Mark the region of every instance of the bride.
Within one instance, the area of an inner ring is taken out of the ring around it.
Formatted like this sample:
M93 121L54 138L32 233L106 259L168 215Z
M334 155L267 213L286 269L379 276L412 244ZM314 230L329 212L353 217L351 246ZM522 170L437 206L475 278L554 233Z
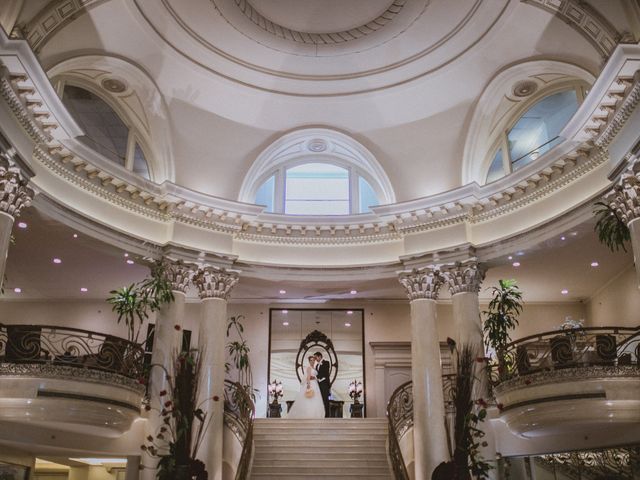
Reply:
M325 418L325 411L322 397L316 376L317 372L315 368L316 360L314 356L308 356L309 364L305 370L305 377L301 380L300 390L286 418L301 419Z

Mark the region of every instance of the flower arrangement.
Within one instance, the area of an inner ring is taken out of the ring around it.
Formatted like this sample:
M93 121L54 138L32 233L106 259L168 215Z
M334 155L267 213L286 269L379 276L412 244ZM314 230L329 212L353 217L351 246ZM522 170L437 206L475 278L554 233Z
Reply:
M269 395L273 397L272 405L278 405L278 399L283 396L283 389L282 382L274 379L268 386L268 391Z
M169 388L158 393L159 405L157 409L162 419L161 426L156 434L148 436L141 449L151 456L159 459L156 477L160 480L207 480L208 476L205 463L195 458L211 419L201 406L210 401L219 401L219 397L215 396L198 403L198 380L201 368L202 355L197 349L177 354L173 367L173 378L162 365L154 364L150 368L160 368L164 371ZM144 408L148 411L154 409L150 404Z
M349 384L349 396L356 404L359 403L359 399L361 396L363 392L363 388L362 383L355 379Z

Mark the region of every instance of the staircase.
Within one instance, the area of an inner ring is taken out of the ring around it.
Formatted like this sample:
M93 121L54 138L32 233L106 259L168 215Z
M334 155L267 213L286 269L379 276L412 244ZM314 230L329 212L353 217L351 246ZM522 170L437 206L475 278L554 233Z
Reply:
M325 480L348 480L369 479L392 480L392 474L388 463L386 447L387 435L387 420L383 418L375 419L330 419L312 420L256 419L254 425L254 457L251 476L252 480L310 479Z

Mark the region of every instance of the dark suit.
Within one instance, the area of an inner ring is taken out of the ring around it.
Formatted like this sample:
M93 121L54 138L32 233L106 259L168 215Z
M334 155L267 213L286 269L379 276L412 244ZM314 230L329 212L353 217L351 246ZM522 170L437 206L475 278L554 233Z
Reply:
M320 365L317 371L318 372L317 377L325 409L325 417L330 417L329 397L330 395L330 366L329 361L323 360Z

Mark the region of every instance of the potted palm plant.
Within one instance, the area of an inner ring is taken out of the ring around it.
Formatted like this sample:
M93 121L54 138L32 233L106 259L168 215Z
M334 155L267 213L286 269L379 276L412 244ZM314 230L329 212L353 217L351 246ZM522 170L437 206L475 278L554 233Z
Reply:
M596 202L594 212L597 220L594 229L598 236L599 241L609 248L613 253L621 249L626 252L626 243L631 240L630 230L626 224L616 211L609 204L602 202Z
M522 299L522 293L517 285L515 280L506 280L500 279L498 287L492 287L492 298L488 306L488 310L482 312L485 316L483 328L485 339L485 345L494 351L498 361L498 373L502 378L507 372L509 366L505 357L506 347L511 340L510 333L518 324L518 315L521 313L523 304Z

